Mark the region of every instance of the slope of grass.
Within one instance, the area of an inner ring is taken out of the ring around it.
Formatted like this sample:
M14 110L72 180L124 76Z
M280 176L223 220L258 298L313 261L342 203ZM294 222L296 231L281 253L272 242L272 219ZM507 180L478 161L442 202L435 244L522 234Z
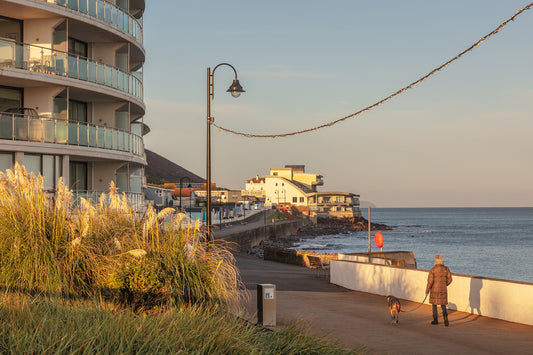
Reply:
M86 301L64 301L13 294L7 295L0 296L0 353L93 354L134 354L281 354L353 354L362 353L362 349L350 351L327 342L322 338L310 335L297 326L293 325L274 332L265 332L247 323L224 312L218 306L183 306L167 311L149 315L139 314L127 309L117 309L111 304L105 304Z

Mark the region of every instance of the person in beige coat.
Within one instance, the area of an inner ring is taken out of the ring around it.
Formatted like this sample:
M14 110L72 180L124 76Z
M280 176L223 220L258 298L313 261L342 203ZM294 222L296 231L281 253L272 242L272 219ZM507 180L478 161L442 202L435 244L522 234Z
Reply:
M433 320L430 324L436 325L438 322L437 305L441 305L445 326L449 325L446 305L448 304L447 287L452 281L452 276L449 268L444 265L442 255L438 254L435 258L434 266L429 270L426 292L426 296L430 294L429 302L432 304L433 316Z

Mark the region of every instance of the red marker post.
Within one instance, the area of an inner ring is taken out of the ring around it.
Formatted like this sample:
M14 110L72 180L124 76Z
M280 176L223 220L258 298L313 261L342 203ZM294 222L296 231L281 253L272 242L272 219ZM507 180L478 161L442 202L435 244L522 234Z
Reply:
M383 242L383 236L381 232L377 232L374 236L374 242L376 246L377 247L381 249L382 252Z

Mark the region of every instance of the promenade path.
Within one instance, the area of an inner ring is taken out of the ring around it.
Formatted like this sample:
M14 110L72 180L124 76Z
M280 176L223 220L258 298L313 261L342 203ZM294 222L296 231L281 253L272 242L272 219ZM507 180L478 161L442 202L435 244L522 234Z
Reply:
M315 270L287 264L263 260L243 254L236 254L236 262L250 298L245 307L248 319L256 323L256 294L257 284L267 283L276 284L277 325L282 326L292 321L304 320L316 334L327 334L328 338L339 342L351 348L364 344L369 354L533 354L533 327L456 311L449 311L450 326L446 327L441 323L437 325L429 325L432 318L431 306L424 305L412 313L400 313L400 322L398 326L391 324L385 297L368 293L353 291L332 284L323 276L319 278ZM402 309L407 310L415 308L418 304L413 302L402 300Z
M272 224L266 220L269 216L275 212L275 211L269 209L257 212L252 216L247 218L245 223L241 223L237 222L231 225L224 225L220 226L215 223L212 228L213 232L215 238L221 239L234 233L242 232L243 231L257 228Z

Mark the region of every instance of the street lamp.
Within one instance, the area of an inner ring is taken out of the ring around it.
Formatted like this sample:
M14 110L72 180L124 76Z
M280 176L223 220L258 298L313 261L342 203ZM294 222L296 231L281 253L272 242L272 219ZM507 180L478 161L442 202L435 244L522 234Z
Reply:
M214 74L217 68L221 66L229 66L235 72L235 79L226 92L230 92L233 97L237 98L244 91L237 78L237 73L234 67L227 63L220 63L214 67L212 71L208 66L207 71L207 140L206 173L207 177L206 196L206 224L208 239L209 241L213 241L213 236L211 232L211 141L211 126L214 121L214 117L211 116L211 101L214 97Z
M246 219L245 221L246 215L245 217L246 201L246 195L242 196L243 198L243 224L246 224Z

